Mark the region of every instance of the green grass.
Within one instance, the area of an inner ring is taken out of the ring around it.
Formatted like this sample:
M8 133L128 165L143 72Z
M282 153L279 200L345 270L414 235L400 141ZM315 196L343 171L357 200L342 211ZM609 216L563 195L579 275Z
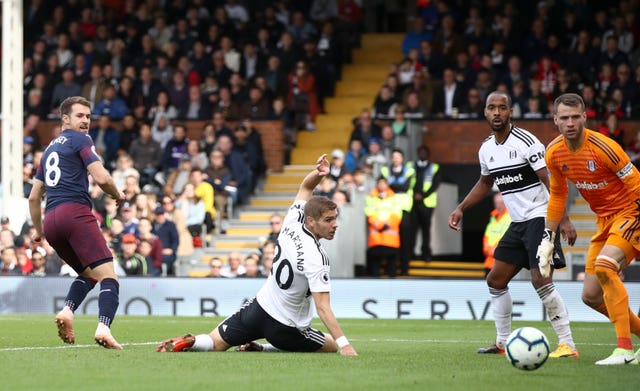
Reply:
M620 390L633 389L640 376L640 366L597 367L593 362L610 355L615 337L612 324L606 323L572 323L572 329L581 355L579 359L550 359L538 371L528 372L514 369L503 356L488 356L475 353L476 348L492 342L494 335L493 321L360 320L342 319L341 324L351 342L359 353L359 357L343 357L337 354L255 353L194 353L161 354L154 351L157 341L186 333L207 333L219 322L220 318L133 317L119 316L113 327L113 333L126 349L122 351L105 350L91 342L97 319L93 316L77 316L75 324L77 346L66 346L58 340L52 316L32 315L1 315L0 320L0 365L2 369L2 389L7 390L212 390L409 390ZM536 322L515 322L513 328L528 325L540 328L549 338L554 349L557 341L548 323ZM314 326L325 330L317 321Z

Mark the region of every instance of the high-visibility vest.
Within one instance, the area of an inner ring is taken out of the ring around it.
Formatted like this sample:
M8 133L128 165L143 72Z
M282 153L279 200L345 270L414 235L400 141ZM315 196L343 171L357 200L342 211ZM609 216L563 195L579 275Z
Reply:
M483 238L483 252L485 256L484 266L487 270L493 268L496 259L493 256L495 249L499 242L511 223L511 218L506 209L501 213L500 213L495 209L491 212L491 216L488 224L487 224Z
M411 161L404 164L402 173L400 177L398 177L402 183L408 182L407 188L408 188L407 192L400 193L396 192L397 201L403 211L411 211L413 204L413 188L416 180L415 176L416 172ZM381 168L381 176L387 179L390 186L396 182L392 178L396 178L392 174L389 166L385 166Z
M433 178L439 170L440 166L436 163L431 163L428 167L423 174L423 179L422 192L425 193L431 188ZM434 191L427 197L423 199L424 205L428 208L435 208L437 205L437 192Z
M400 222L402 218L402 210L397 201L395 193L389 188L384 198L380 198L377 189L373 189L365 202L365 213L367 217L368 227L368 247L383 246L394 248L400 248L400 237L399 232Z

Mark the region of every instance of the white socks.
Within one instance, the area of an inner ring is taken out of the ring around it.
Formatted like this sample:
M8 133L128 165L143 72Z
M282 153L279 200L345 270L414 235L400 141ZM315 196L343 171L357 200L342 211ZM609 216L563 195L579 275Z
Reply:
M503 348L511 331L512 301L508 288L500 289L495 289L490 287L489 289L491 300L492 311L496 328L497 335L496 340L496 345L501 348Z
M567 309L561 296L552 283L550 283L536 290L546 310L547 314L552 326L558 337L560 343L567 343L571 348L575 348L575 344L572 337Z
M207 334L200 334L195 336L195 341L193 345L190 350L195 351L214 351L214 343L211 337Z

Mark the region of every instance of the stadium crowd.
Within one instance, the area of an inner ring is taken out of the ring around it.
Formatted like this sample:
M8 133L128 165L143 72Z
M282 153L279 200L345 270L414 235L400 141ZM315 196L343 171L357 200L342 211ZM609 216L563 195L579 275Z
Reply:
M24 110L24 196L43 149L37 131L39 122L55 117L58 104L68 96L81 95L92 101L94 120L90 134L109 171L128 198L119 209L92 184L96 216L124 274L171 274L176 258L208 244L201 239L213 231L223 233L234 206L246 205L266 171L262 143L252 123L264 119L284 121L291 149L297 130L315 130L315 116L323 111L324 99L331 95L361 31L362 3L354 0L262 1L185 1L129 0L96 1L68 0L51 1L33 0L25 3ZM482 119L485 96L496 89L510 93L514 104L513 118L550 118L549 105L559 93L578 92L585 98L590 127L624 143L624 132L618 120L640 117L640 22L636 20L640 4L632 0L606 4L581 0L554 1L488 1L419 1L399 53L390 55L389 72L371 106L355 114L349 145L331 152L331 177L316 190L341 204L350 202L356 191L372 198L365 209L370 232L386 233L369 247L385 246L392 250L370 254L376 260L399 261L403 275L411 257L430 259L429 236L423 236L422 254L412 254L418 231L428 231L420 205L432 210L436 204L426 199L438 188L438 165L429 161L428 149L418 152L410 140L411 122L435 119ZM59 274L61 262L50 248L29 246L29 222L19 234L0 233L4 274ZM397 227L376 224L381 203L370 209L376 198L385 199L388 190L409 196L402 201L383 204L397 215ZM189 121L204 121L201 140L186 138ZM257 262L261 274L270 272L264 247ZM241 275L252 262L245 259L225 275ZM624 147L635 156L640 156L640 141ZM47 262L37 268L32 256L41 254ZM210 267L228 266L214 258ZM373 266L368 273L376 276L380 268ZM389 276L395 275L395 267L388 269ZM376 182L382 176L387 186Z

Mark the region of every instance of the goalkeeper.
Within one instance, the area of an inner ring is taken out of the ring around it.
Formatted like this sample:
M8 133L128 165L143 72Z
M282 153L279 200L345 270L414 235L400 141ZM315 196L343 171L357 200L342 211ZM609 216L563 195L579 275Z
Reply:
M551 240L565 209L568 190L567 180L572 182L597 216L597 233L592 237L587 256L582 299L588 306L608 317L615 327L617 339L617 347L609 357L596 362L597 365L615 365L638 364L637 355L640 351L634 353L630 333L640 336L640 319L629 307L628 293L619 276L619 272L635 258L640 256L640 174L622 148L613 140L597 132L584 128L586 118L584 101L578 94L563 94L554 101L554 121L561 134L547 147L546 160L550 173L550 192L545 233L538 250L541 275L550 275L550 256L554 247Z
M482 144L479 151L481 176L469 193L449 216L449 227L459 231L463 212L483 199L491 191L494 184L498 186L513 221L500 241L494 253L495 264L487 277L493 315L497 333L496 342L487 347L479 349L477 353L504 354L504 344L511 331L512 301L508 286L509 282L522 268L531 269L531 281L547 312L548 317L559 340L559 346L549 357L579 357L573 341L568 314L563 300L553 283L550 275L543 277L538 268L536 252L544 228L548 197L547 191L549 180L544 158L544 147L532 133L511 124L512 107L509 95L502 92L493 92L488 96L485 106L485 116L489 123L491 134ZM575 229L568 219L563 219L560 230L571 246L576 240ZM564 267L564 261L558 239L554 259L556 267Z

